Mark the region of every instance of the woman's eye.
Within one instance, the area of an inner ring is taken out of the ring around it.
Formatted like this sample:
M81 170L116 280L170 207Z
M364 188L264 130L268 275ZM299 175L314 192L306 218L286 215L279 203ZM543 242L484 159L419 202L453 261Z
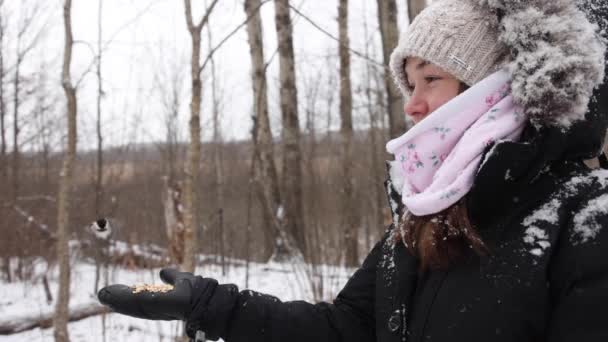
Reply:
M441 79L440 77L434 76L428 76L424 78L427 83L432 83L434 81Z

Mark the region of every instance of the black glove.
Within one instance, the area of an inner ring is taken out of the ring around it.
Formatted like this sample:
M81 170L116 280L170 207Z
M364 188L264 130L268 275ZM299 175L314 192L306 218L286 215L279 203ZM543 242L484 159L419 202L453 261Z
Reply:
M110 307L113 311L138 318L154 320L179 320L188 321L192 312L202 301L206 303L212 295L218 283L215 279L199 277L187 272L180 272L175 269L165 268L160 271L160 277L163 282L175 286L172 290L165 292L153 292L145 291L134 293L134 287L118 284L105 287L98 292L98 298L101 303Z

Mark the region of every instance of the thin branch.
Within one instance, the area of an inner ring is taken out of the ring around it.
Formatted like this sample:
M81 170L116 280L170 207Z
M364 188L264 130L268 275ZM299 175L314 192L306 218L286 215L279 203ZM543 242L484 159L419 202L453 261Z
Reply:
M188 30L190 31L194 30L194 25L192 17L191 2L190 0L184 0L185 12Z
M36 227L42 233L51 240L56 240L56 234L50 231L48 225L43 223L35 218L27 212L22 208L16 205L12 205L12 209L21 216L29 223Z
M341 43L339 39L321 27L317 24L315 22L292 5L288 5L291 9L307 21L314 27L332 39L339 43ZM385 65L366 56L365 54L353 49L349 47L348 50L355 55L375 65L385 68Z
M218 2L218 0L214 0L211 4L207 9L204 16L196 26L194 25L192 15L191 0L184 0L186 18L188 30L192 33L197 32L201 32L202 27L206 24L213 9Z
M17 201L28 201L41 200L45 200L51 202L56 202L56 200L54 197L47 195L33 195L29 196L21 196L17 197Z
M247 23L254 15L248 17L225 37L212 49L211 50L204 61L201 67L199 72L202 73L207 64L211 59L216 51L227 41L234 35L244 26L247 24ZM252 12L255 12L265 3L269 2L271 0L265 0L260 2L260 5Z
M46 32L46 30L50 17L47 17L47 20L25 48L18 52L18 60L23 60L28 53L35 47L42 35L42 34Z
M201 20L197 26L199 31L201 30L203 26L205 26L208 21L210 15L213 10L213 9L218 2L218 0L214 0L211 4L206 11L205 15Z
M101 51L104 52L109 48L109 46L120 33L129 26L133 24L138 20L146 13L155 5L164 0L158 0L153 2L152 2L146 7L139 12L129 21L124 24L120 27L111 35L110 39L106 41ZM98 56L96 54L95 56L89 65L82 74L78 80L75 84L75 89L79 88L80 83L81 83L86 75L91 72L91 69L96 65Z

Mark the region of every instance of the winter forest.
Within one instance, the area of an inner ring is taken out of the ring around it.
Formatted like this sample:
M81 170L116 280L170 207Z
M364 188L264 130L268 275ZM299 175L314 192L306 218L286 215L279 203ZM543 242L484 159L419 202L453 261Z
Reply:
M425 6L425 0L347 0L325 1L301 0L85 0L0 0L0 341L109 341L178 340L183 334L180 323L144 321L110 313L96 301L96 290L110 283L159 283L158 269L171 265L288 300L331 301L391 221L384 185L387 140L404 132L411 123L404 121L402 97L387 68L391 50L396 46L399 34Z

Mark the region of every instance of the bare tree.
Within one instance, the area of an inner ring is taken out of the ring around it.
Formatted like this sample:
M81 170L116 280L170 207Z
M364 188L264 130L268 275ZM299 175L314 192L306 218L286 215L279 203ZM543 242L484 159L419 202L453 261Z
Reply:
M170 178L165 176L164 179L164 192L163 200L165 224L166 232L169 243L169 247L168 251L170 260L177 264L183 263L184 241L184 215L182 201L182 188L180 182L171 182Z
M69 315L68 307L69 305L70 277L68 240L69 236L69 214L70 192L72 185L73 164L75 159L76 149L77 126L76 125L77 105L76 92L71 80L70 68L72 55L73 37L71 23L71 0L65 0L63 12L65 35L64 56L62 74L62 85L67 99L67 149L60 176L60 184L58 196L57 241L57 258L59 266L59 284L54 323L54 336L56 342L65 342L69 341L67 326Z
M179 143L181 135L179 120L184 88L185 66L182 51L170 42L159 40L156 45L159 51L151 51L150 55L155 56L155 70L152 76L153 82L152 95L158 102L165 131L165 141L156 145L161 156L162 161L160 170L162 182L161 198L163 205L163 218L164 226L163 230L165 234L168 247L167 252L170 262L176 265L182 264L184 252L184 220L185 208L183 204L183 174L178 166L183 153Z
M340 84L340 101L339 105L340 109L341 125L340 133L341 137L343 182L342 187L343 194L342 209L345 245L345 261L348 266L356 266L358 263L358 233L361 219L356 204L354 184L353 139L352 110L352 94L350 72L349 36L348 35L348 0L339 0L338 13L339 34Z
M0 0L0 144L1 142L0 151L0 182L4 185L6 184L8 173L7 174L6 157L6 130L5 123L6 107L4 89L5 66L4 57L4 52L6 21L3 10L4 8L4 0Z
M5 49L5 42L6 20L4 12L4 0L0 0L0 145L0 190L2 199L5 200L6 192L6 187L9 181L7 161L7 148L5 119L6 115L5 89L4 78L5 80L6 70L4 57ZM9 283L12 281L10 265L10 254L3 257L2 263L3 269ZM10 219L7 213L7 209L4 204L0 208L0 215L9 221ZM12 232L8 231L6 235L7 240L11 239ZM6 222L7 226L11 223Z
M96 66L97 92L96 105L96 129L97 143L94 188L95 197L94 200L94 217L99 220L108 215L102 210L103 196L103 138L101 126L102 108L102 99L104 95L103 87L102 68L102 56L103 52L102 43L102 39L103 35L102 26L103 0L98 0L98 28ZM109 274L109 262L107 252L107 246L104 246L98 239L94 239L95 243L95 270L94 293L97 293L102 270L105 276L104 282L107 286ZM105 341L105 315L102 315L102 332Z
M383 232L384 230L382 212L384 200L384 190L382 186L382 163L379 146L379 141L383 138L378 136L378 130L382 131L378 122L384 109L382 105L376 105L378 102L382 104L384 95L380 89L382 85L380 69L374 68L370 63L366 63L365 74L365 91L366 106L369 122L370 156L370 192L374 196L369 196L370 200L369 202L372 209L372 224L376 227L376 231ZM372 232L366 224L366 250L370 249L373 238ZM365 55L369 58L375 58L373 46L371 49L369 44L365 44ZM368 23L364 15L364 20L363 24L366 40L371 39L368 27Z
M200 112L202 91L200 58L201 48L201 32L202 28L206 23L213 9L217 3L217 0L213 1L199 22L195 25L192 16L191 0L184 0L186 20L192 43L191 68L192 94L190 106L191 116L189 124L190 134L190 142L184 187L184 198L185 208L184 221L185 225L184 234L184 260L182 266L183 270L188 271L194 271L195 263L195 247L197 244L197 239L196 234L198 226L198 219L197 214L198 202L197 197L199 168L201 148L200 135Z
M179 121L180 110L182 103L185 71L181 53L175 54L178 49L163 41L159 41L159 58L153 75L154 91L154 97L159 100L162 113L165 130L165 140L164 144L158 146L163 158L163 172L167 178L167 184L171 186L177 181L176 167L179 156L179 142L180 138Z
M411 23L414 19L426 6L426 0L407 0L407 4L409 21Z
M170 261L178 265L183 262L184 244L184 228L183 183L180 179L182 173L177 171L177 167L181 154L181 149L179 143L180 132L179 121L180 109L182 105L184 70L181 52L175 55L176 47L164 42L159 42L159 57L153 78L155 98L159 99L159 104L162 111L166 139L163 144L157 145L162 158L162 174L163 184L162 197L165 228L168 244L168 254Z
M102 99L103 95L102 76L102 28L102 16L103 2L102 0L98 0L98 27L97 56L96 71L97 83L96 114L97 149L95 187L95 200L94 204L95 216L97 218L101 218L101 205L103 198L103 180L102 176L103 162L103 139L101 127Z
M262 27L259 8L261 4L260 0L245 0L244 4L247 17L251 18L247 24L247 29L252 65L252 81L254 101L254 125L252 131L256 161L256 167L254 171L254 179L256 183L256 193L262 202L270 202L262 207L272 209L263 211L264 225L267 229L265 233L265 249L276 259L284 258L286 253L280 239L279 228L274 226L274 217L281 206L281 202L278 177L274 161L273 142L268 112L267 91L264 56Z
M299 122L298 115L298 108L292 28L289 0L275 0L275 22L278 40L280 84L280 97L282 116L283 169L282 176L284 187L285 216L287 231L295 240L297 246L304 254L307 249L303 220L302 199L302 177Z
M213 138L213 158L214 162L213 175L213 180L215 192L214 194L216 207L215 213L218 230L217 241L219 246L219 250L220 262L222 271L222 275L226 275L226 262L225 258L226 254L224 224L224 172L222 146L223 146L223 139L221 130L220 101L220 96L218 93L219 87L215 59L210 54L211 79ZM209 18L207 27L208 39L208 48L210 52L213 48L213 39L211 27Z
M51 187L50 160L52 140L57 130L56 118L52 114L55 110L56 105L59 99L57 95L49 95L48 80L48 72L49 68L47 64L43 61L40 65L36 76L34 89L31 92L34 98L35 104L33 112L35 125L35 132L39 146L39 151L41 159L41 169L43 170L42 181L42 186L38 191L44 196L50 196Z
M17 34L15 63L13 73L13 140L12 163L12 194L11 199L14 204L16 202L19 192L19 181L21 158L19 135L21 130L19 109L21 105L21 101L22 87L21 83L22 79L21 69L28 55L36 45L44 30L42 29L32 33L31 31L35 28L34 21L38 16L41 9L41 4L37 4L32 7L22 10L18 25ZM31 39L27 40L28 34L32 34Z
M390 61L390 54L397 45L399 32L397 21L397 9L396 0L377 0L379 26L382 40L383 59L385 67L384 77L387 96L387 111L389 119L389 134L391 138L398 137L407 130L403 109L400 92L393 80L390 72L387 67Z

